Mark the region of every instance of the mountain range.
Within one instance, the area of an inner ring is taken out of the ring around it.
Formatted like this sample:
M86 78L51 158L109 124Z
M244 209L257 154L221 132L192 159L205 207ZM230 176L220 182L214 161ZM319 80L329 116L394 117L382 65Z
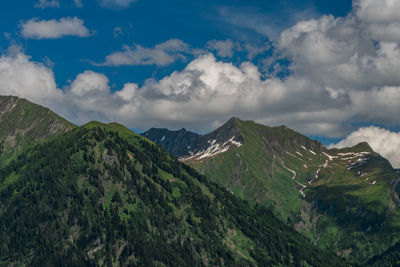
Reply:
M14 97L3 97L0 111L2 115L0 122L9 128L2 136L4 141L9 136L22 136L19 142L12 143L2 155L11 156L0 165L0 263L6 266L24 265L43 266L190 266L330 266L347 265L346 261L332 253L315 246L305 237L281 221L265 206L253 205L235 196L221 186L182 163L153 142L116 123L105 124L98 122L91 122L79 127L59 118L45 108ZM28 120L32 122L30 127L22 123ZM63 125L54 129L53 124ZM18 114L15 118L8 114ZM28 113L26 107L32 108Z
M24 265L43 266L189 266L322 266L395 265L399 262L398 227L398 174L385 159L375 152L365 142L347 149L327 149L323 145L285 127L269 127L234 117L221 127L207 135L200 135L183 130L175 131L153 128L141 136L117 123L105 124L93 121L81 126L76 126L44 107L13 96L0 96L0 263L6 266Z
M222 126L209 134L201 135L189 132L184 129L177 131L153 128L141 134L162 146L171 153L179 157L180 161L191 166L214 181L225 187L235 195L252 203L257 203L271 208L278 217L308 237L317 245L332 251L339 255L358 261L382 253L399 240L400 215L399 210L400 176L387 160L372 150L368 143L361 143L351 148L339 149L328 149L319 142L310 139L284 126L269 127L249 121L243 121L237 118L232 118Z

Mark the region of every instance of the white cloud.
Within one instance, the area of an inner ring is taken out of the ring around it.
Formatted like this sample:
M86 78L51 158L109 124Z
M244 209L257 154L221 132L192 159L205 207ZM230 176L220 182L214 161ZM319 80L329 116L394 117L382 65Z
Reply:
M396 0L382 0L378 1L372 0L356 0L352 3L356 10L356 14L361 20L369 22L389 22L393 21L400 20L400 2Z
M75 80L72 83L70 92L78 96L81 96L93 93L94 92L102 92L110 90L108 85L109 81L107 77L105 75L90 71L85 71L77 76Z
M348 113L347 118L343 117L342 124L347 121L371 122L382 123L387 125L400 124L397 113L399 108L400 92L400 77L398 73L400 66L400 49L396 33L400 32L399 15L391 10L397 8L398 4L393 5L394 1L372 1L363 0L355 2L353 13L343 18L336 18L332 16L323 16L317 19L298 22L296 25L282 32L279 42L279 48L294 61L290 67L292 72L291 78L313 81L332 98L343 97L348 98L351 105L344 107ZM377 31L376 27L384 27Z
M156 125L160 127L179 127L183 126L200 131L209 130L216 124L220 124L233 115L248 119L255 119L261 122L275 125L285 123L305 132L317 131L325 133L331 131L338 132L337 126L347 115L344 107L348 104L348 99L339 96L333 101L325 101L326 93L309 81L301 81L294 79L289 79L285 81L275 78L264 81L256 66L248 62L244 63L237 67L230 63L224 63L216 60L213 55L209 54L199 57L188 64L185 69L179 72L175 72L159 81L152 79L147 80L143 86L139 88L137 84L127 83L122 90L110 94L107 98L110 104L105 106L115 106L115 109L104 109L104 117L109 119L113 118L129 126L143 129ZM331 115L332 111L337 111L341 114L333 117ZM325 112L320 111L327 108Z
M379 41L394 42L400 42L400 36L399 32L400 26L400 2L395 0L383 0L379 1L367 0L358 0L354 2L354 7L356 11L356 17L360 20L361 24L371 36L374 39Z
M49 39L60 38L66 36L71 36L86 37L92 34L84 25L84 21L76 17L67 17L57 20L54 19L50 20L39 20L38 18L34 18L25 22L21 26L21 33L24 38L39 39Z
M107 56L104 63L96 64L95 65L115 66L128 65L150 65L165 66L170 64L178 60L186 60L185 54L192 53L191 49L190 49L188 44L178 39L171 39L167 41L156 45L152 48L147 48L137 44L132 47L128 46L124 46L122 51L115 52Z
M8 54L0 56L0 95L15 95L21 97L27 98L31 100L42 104L51 105L54 99L56 99L62 96L62 90L57 89L53 72L43 64L31 61L30 57L25 55L22 51L20 47L12 46L8 49Z
M220 40L212 40L208 42L206 46L209 50L216 51L217 51L217 55L221 57L232 57L234 52L235 44L229 39L228 39L224 41Z
M299 81L291 80L284 82L278 79L263 81L256 67L250 63L243 63L239 68L231 64L217 61L212 54L204 55L194 60L181 72L175 72L159 81L148 79L140 89L137 84L127 82L121 90L114 92L110 91L109 80L105 75L90 71L86 71L78 75L64 91L58 89L55 83L53 72L43 64L33 62L22 52L17 50L1 57L0 64L1 94L14 94L51 107L57 112L76 123L83 123L89 120L96 119L106 121L115 120L123 123L130 127L140 128L144 129L151 126L179 127L183 125L198 130L209 130L211 126L223 122L232 115L261 120L266 120L270 123L275 123L286 116L292 116L294 121L301 122L301 114L294 116L298 107L293 105L300 97L309 111L319 115L320 106L319 101L323 95L319 94L312 85L305 82L301 84L301 90L297 91L292 89L295 81L298 85ZM295 96L293 100L288 99L289 94ZM272 114L268 119L265 114Z
M123 88L122 90L116 92L115 95L128 102L132 100L137 94L138 89L138 85L134 83L126 83Z
M400 168L400 133L393 132L379 127L371 126L369 127L361 128L354 132L353 132L344 139L338 143L330 145L330 148L334 147L339 148L350 147L355 145L361 142L368 142L372 149L380 154L389 160L394 168Z
M95 119L105 121L115 120L114 112L115 112L119 109L122 102L115 93L111 93L109 83L109 79L103 74L90 71L85 71L84 73L78 74L74 81L70 84L69 89L65 90L63 97L67 103L63 105L63 107L71 118L79 123L83 123ZM130 93L124 92L120 92L121 96Z
M128 8L131 4L137 1L138 0L100 0L100 5L107 8L118 9Z
M50 8L59 8L60 6L60 4L58 0L39 0L39 1L35 3L34 7L37 8L43 8L41 9Z

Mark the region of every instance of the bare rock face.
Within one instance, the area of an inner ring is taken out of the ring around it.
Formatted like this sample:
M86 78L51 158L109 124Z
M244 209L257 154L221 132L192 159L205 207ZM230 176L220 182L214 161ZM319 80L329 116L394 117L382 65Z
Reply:
M23 99L13 96L0 96L0 154L11 151L14 149L24 146L25 144L41 140L53 135L64 133L72 129L75 125L60 117L49 109L39 105L32 103L25 99Z

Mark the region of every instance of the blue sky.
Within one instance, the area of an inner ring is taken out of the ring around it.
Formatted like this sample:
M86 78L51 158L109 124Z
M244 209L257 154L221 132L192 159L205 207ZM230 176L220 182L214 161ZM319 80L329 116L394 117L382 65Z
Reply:
M111 52L120 50L123 45L139 44L145 47L151 47L172 38L180 39L196 48L204 48L209 39L224 40L228 38L234 41L251 42L257 45L269 40L268 36L259 34L253 30L239 27L222 19L220 10L225 8L235 10L248 10L277 20L275 27L280 28L287 27L296 22L292 17L306 11L305 18L322 14L333 14L338 17L347 14L351 7L351 1L336 1L332 4L327 5L325 1L190 1L137 1L132 3L125 8L106 8L100 5L100 1L81 0L82 8L77 7L73 1L64 0L59 2L59 7L50 7L44 8L34 7L39 1L30 1L18 0L2 2L0 28L3 33L0 44L3 51L7 49L10 44L20 44L34 61L45 61L51 60L54 64L53 68L57 84L61 87L78 74L89 68L107 74L113 84L118 88L126 82L136 82L140 84L149 77L155 77L160 78L177 69L182 69L187 61L174 64L161 68L157 66L95 67L88 61L100 62ZM56 19L75 16L83 20L86 27L95 33L89 37L79 38L72 36L56 39L28 39L21 36L20 31L22 23L33 18L44 20ZM122 30L115 38L114 31L117 27ZM236 63L241 62L238 58Z
M283 124L327 144L343 140L342 144L351 145L361 141L370 141L375 149L381 149L386 140L394 140L389 152L400 147L400 120L397 114L400 110L400 0L375 0L302 1L298 0L244 1L240 0L196 1L172 0L168 1L132 0L30 0L3 1L0 11L0 94L16 95L49 107L76 124L82 124L90 120L117 121L139 131L153 127L184 128L203 133L208 132L234 116L273 126Z

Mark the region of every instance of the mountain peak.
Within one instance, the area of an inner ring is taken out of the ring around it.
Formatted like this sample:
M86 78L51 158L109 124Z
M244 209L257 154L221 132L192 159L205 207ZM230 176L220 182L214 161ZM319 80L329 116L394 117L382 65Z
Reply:
M0 96L0 155L5 152L12 151L17 148L19 148L26 144L44 139L49 136L61 133L64 133L75 127L74 125L51 111L50 109L37 104L32 103L25 99L14 96Z
M230 118L227 122L227 123L231 122L236 123L239 121L240 121L242 120L238 117L234 116Z
M230 131L235 130L237 132L239 132L239 124L241 121L240 119L236 117L233 117L231 118L221 126L213 132L220 132L224 130L226 130Z
M361 151L373 153L375 152L371 147L368 142L361 142L353 146L348 148L344 148L344 150L355 151Z

